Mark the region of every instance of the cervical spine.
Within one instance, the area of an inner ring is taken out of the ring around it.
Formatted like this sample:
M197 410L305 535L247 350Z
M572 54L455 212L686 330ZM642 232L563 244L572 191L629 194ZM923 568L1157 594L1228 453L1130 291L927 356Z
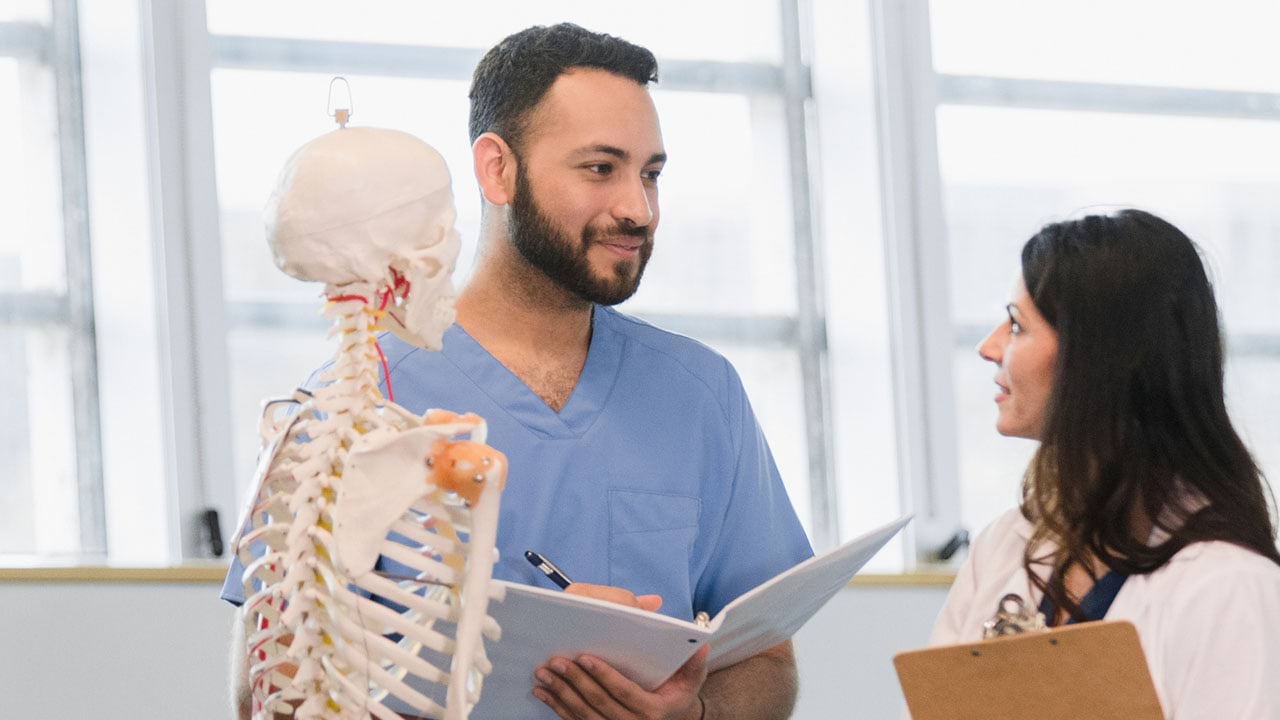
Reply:
M464 720L479 698L483 675L491 671L481 636L497 641L500 630L486 612L489 599L501 599L490 581L494 560L499 500L506 476L506 457L484 444L486 429L481 418L434 411L423 419L384 399L378 388L379 352L374 333L392 290L355 282L340 288L328 286L325 316L335 321L330 335L339 337L339 350L314 393L299 391L289 400L266 404L261 431L265 441L248 517L235 544L244 568L247 651L255 720L291 713L300 719L402 718L382 702L391 694L428 717ZM408 674L446 688L444 706L405 683ZM413 577L388 577L373 570L379 555L414 569ZM419 655L424 647L445 657L450 666L441 668ZM276 420L281 404L296 406L296 412ZM366 596L376 596L405 609L402 613ZM389 532L406 540L387 540Z

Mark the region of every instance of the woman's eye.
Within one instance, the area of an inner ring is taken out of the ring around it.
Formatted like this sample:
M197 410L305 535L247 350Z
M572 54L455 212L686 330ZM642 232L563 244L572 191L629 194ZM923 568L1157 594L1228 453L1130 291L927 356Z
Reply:
M1022 330L1022 326L1018 322L1011 320L1010 323L1010 328L1011 334L1015 335L1020 334Z
M661 174L662 170L654 170L650 171L646 171L643 175L645 179L651 182L656 182Z

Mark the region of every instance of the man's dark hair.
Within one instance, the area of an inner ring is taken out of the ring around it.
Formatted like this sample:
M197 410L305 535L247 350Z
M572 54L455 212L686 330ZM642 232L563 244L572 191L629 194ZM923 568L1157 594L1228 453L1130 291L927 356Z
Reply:
M493 132L501 137L517 152L526 130L529 113L543 98L558 77L573 68L598 68L645 85L658 80L656 58L649 50L613 36L592 32L572 23L561 23L553 26L535 26L509 36L487 52L476 67L470 92L469 134L472 144L485 132Z

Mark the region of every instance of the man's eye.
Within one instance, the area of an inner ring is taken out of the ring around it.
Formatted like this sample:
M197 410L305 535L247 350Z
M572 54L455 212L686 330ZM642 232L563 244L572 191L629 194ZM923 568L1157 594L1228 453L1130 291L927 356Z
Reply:
M585 167L593 173L600 175L609 175L613 169L611 165L602 163L603 164L592 164Z

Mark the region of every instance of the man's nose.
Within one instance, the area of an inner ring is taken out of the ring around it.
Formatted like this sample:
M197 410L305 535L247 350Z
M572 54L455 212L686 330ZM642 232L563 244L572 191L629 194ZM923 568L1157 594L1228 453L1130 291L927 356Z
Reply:
M640 177L636 177L620 187L613 210L613 217L624 225L639 227L646 227L653 222L655 215L656 198L652 202L648 191Z

